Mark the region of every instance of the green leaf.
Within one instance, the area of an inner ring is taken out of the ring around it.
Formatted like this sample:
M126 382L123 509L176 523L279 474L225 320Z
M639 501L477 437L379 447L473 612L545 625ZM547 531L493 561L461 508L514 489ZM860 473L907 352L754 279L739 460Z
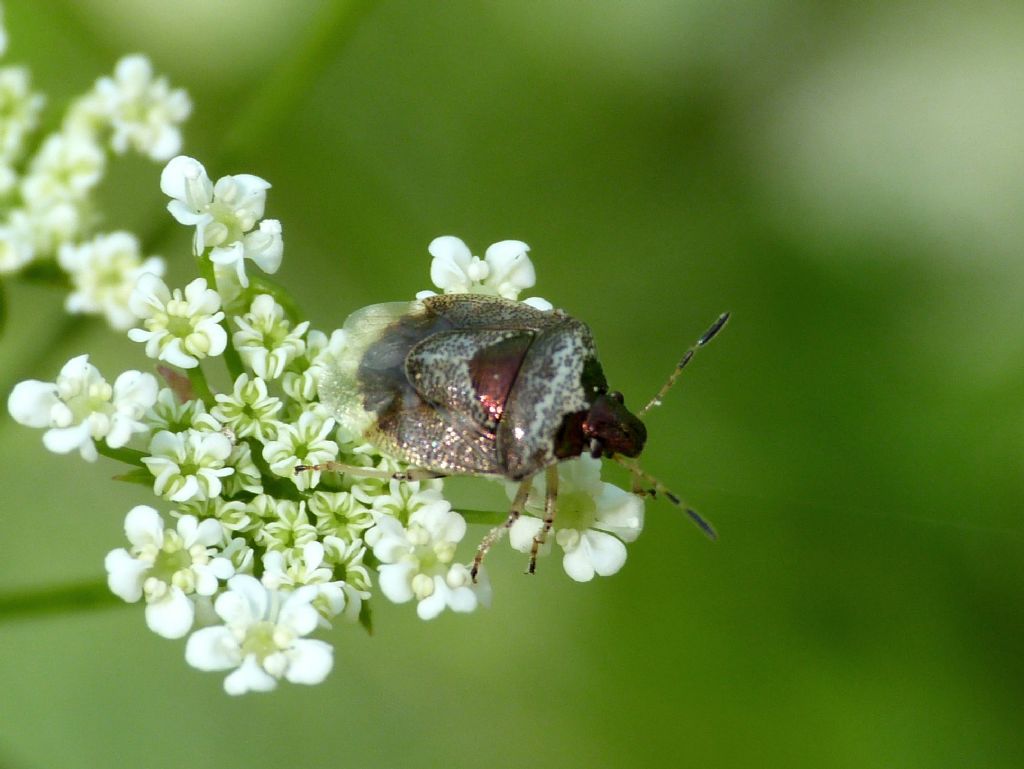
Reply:
M372 614L370 606L368 601L363 601L358 618L358 622L366 631L369 635L373 634Z
M142 468L135 468L125 473L113 476L114 480L130 483L138 484L149 487L153 484L153 476L148 469Z

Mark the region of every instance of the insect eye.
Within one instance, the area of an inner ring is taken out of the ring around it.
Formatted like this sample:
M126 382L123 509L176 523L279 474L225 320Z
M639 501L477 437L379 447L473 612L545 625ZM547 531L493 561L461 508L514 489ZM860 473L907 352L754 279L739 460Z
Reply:
M624 397L622 393L618 391L614 391L609 393L609 397L619 403L624 405Z

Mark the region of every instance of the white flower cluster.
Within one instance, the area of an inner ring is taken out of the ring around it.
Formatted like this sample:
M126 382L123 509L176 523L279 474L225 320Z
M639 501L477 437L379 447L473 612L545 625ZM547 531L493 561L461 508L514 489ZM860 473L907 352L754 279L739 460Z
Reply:
M29 267L58 267L72 288L64 306L71 313L102 315L114 329L123 330L135 323L127 302L137 278L144 273L163 274L163 263L158 257L143 258L137 240L127 232L94 233L94 191L106 173L109 153L122 154L130 150L156 161L165 161L178 152L181 144L180 126L192 108L185 90L171 88L166 79L155 77L148 58L130 54L117 63L112 77L100 77L90 91L71 102L57 131L42 137L34 137L44 102L43 96L33 91L28 70L20 66L0 66L0 194L5 202L0 219L0 275L22 273Z
M404 468L359 439L343 433L316 394L319 375L334 366L345 345L345 332L321 333L287 310L293 305L269 279L247 280L245 258L271 273L278 268L283 249L279 224L262 218L269 184L252 175L227 176L213 185L199 161L177 156L165 168L161 181L174 219L195 228L196 260L203 277L171 289L157 272L142 272L125 303L136 326L127 332L159 366L163 388L151 374L126 371L110 386L84 354L67 362L55 382L20 382L9 397L8 409L17 422L46 430L43 443L56 453L76 450L89 461L102 454L133 466L123 479L148 484L166 514L147 504L134 507L123 520L128 546L111 550L105 562L110 590L127 602L144 601L147 626L162 637L186 639L185 660L199 670L228 671L223 686L231 694L274 689L280 680L311 685L324 680L334 664L331 644L312 636L335 621L368 623L373 570L381 593L393 603L415 602L418 617L432 620L444 611L470 612L491 599L485 570L473 581L469 567L476 551L464 517L442 496L442 480L410 482L389 477ZM561 464L562 488L553 539L564 551L565 572L580 582L616 572L625 563L625 545L641 532L644 505L638 498L600 480L598 460L586 459ZM441 290L481 290L513 298L535 281L526 245L514 240L493 245L480 261L455 237L432 242L434 284ZM512 546L527 551L542 524L543 496L538 488L510 534ZM203 367L219 358L233 379L229 390L213 392ZM338 461L351 468L343 473L295 468ZM222 279L230 282L230 298L221 288ZM88 259L69 249L67 259ZM106 243L112 252L126 244Z

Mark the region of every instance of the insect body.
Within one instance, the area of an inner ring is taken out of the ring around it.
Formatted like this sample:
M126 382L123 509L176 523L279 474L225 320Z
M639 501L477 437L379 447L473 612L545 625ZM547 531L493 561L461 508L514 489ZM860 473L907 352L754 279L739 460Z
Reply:
M633 471L636 493L663 492L678 505L680 500L626 459L640 455L646 439L646 426L626 408L621 394L609 391L588 326L559 310L543 311L519 302L477 294L448 294L412 302L374 305L355 312L345 323L346 345L338 366L320 380L320 400L333 410L344 427L415 469L402 477L438 477L448 475L500 476L521 483L504 526L497 527L481 543L473 568L474 576L488 547L522 513L534 475L545 471L547 483L545 525L534 542L529 571L534 571L537 550L553 524L557 494L557 462L587 453L616 459ZM723 315L681 361L678 369L725 324ZM677 376L678 370L646 409L655 405ZM686 510L710 535L714 532L692 510Z

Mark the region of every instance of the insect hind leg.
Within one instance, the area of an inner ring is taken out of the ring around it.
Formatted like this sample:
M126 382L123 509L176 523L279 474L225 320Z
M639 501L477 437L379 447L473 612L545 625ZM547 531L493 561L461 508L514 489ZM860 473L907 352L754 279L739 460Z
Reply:
M545 542L553 526L556 510L559 477L556 464L547 468L545 477L546 483L545 506L545 516L542 529L534 536L530 554L528 573L535 574L536 565L539 549Z
M413 467L403 471L392 472L375 468L329 461L324 463L313 465L298 465L293 469L296 475L310 471L332 472L341 473L352 476L402 481L418 481L434 479L445 477L444 475L426 469Z
M479 544L470 572L473 582L477 582L477 575L483 560L489 550L497 540L509 530L522 513L526 503L532 484L532 476L522 481L511 504L508 516L504 523L491 529Z

